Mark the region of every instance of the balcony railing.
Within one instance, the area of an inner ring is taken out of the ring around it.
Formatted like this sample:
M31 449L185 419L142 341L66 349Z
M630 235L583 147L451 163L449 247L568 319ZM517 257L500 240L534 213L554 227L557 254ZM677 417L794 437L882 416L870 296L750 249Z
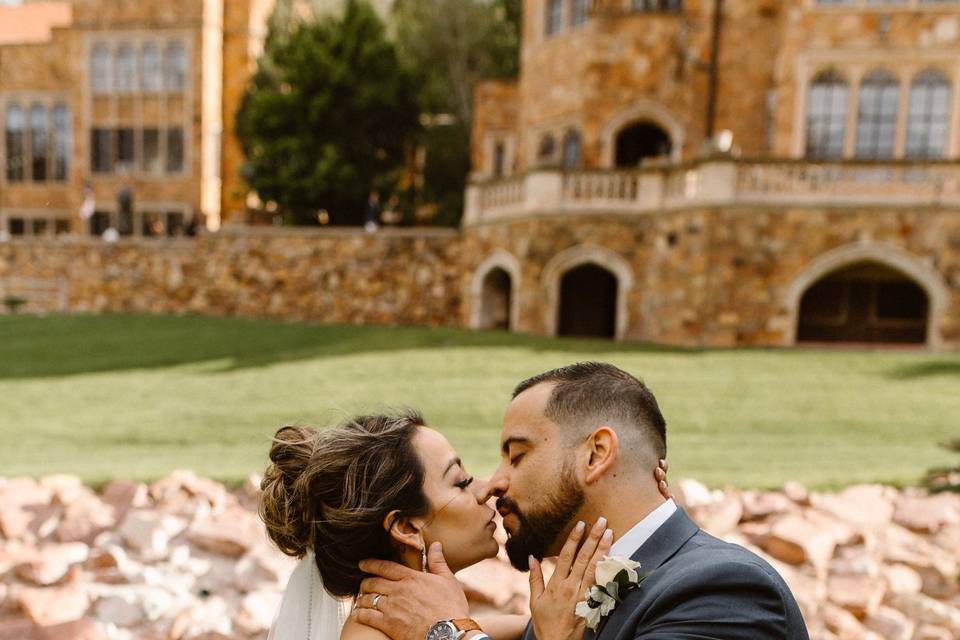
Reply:
M679 165L634 170L584 171L565 172L555 169L535 170L521 176L470 185L467 191L465 221L467 225L534 215L599 214L642 215L685 207L760 204L786 206L794 205L889 206L960 206L960 162L890 162L763 160L747 160L720 158Z

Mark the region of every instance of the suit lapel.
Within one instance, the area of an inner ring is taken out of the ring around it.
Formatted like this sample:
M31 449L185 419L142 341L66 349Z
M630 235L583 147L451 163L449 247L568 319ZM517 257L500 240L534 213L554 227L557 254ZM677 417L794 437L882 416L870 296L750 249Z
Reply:
M680 550L683 545L699 531L699 527L688 517L682 508L678 508L670 517L630 558L640 564L639 574L647 575L655 571ZM623 602L618 605L604 623L597 634L587 630L584 640L615 637L631 612L630 602L640 597L644 590L646 581L642 581L638 588L629 593Z

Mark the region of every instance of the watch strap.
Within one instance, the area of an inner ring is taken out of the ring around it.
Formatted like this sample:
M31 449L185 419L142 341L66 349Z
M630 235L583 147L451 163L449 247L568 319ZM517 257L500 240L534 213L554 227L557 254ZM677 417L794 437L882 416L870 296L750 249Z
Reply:
M482 631L480 625L475 621L469 618L462 618L460 619L453 619L449 621L461 632L478 631Z

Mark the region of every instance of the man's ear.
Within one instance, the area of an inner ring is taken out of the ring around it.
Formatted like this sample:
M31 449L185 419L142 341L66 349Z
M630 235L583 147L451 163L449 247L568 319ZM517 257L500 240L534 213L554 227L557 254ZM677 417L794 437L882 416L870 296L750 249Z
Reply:
M586 462L584 480L586 484L592 484L604 476L611 468L617 460L619 453L619 441L616 431L608 426L600 426L585 440L586 452Z
M408 547L419 552L423 549L424 541L421 530L422 524L411 519L405 516L398 510L394 510L387 515L384 519L383 524L384 529L388 531L393 542L401 550Z

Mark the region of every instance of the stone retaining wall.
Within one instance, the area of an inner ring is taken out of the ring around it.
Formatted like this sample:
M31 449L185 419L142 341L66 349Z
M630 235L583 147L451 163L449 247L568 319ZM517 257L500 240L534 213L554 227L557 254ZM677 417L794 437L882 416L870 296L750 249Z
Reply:
M351 230L293 230L256 229L223 232L184 240L122 240L112 243L86 238L16 240L0 244L0 295L19 295L29 300L25 310L41 311L233 314L317 320L332 323L370 324L459 325L460 312L460 246L457 232L444 230L411 231L393 230L372 234ZM31 293L43 284L63 295L51 296Z

